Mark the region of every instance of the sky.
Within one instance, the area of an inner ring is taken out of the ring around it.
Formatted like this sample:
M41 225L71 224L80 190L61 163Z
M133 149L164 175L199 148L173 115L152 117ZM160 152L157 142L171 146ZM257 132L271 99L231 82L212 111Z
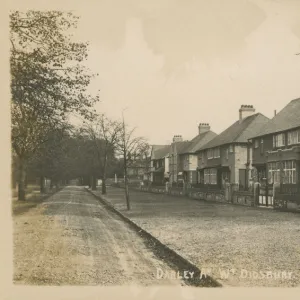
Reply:
M137 129L135 134L145 136L151 144L163 144L170 143L174 135L182 135L185 140L193 138L197 133L198 123L209 123L213 131L220 133L238 119L238 110L242 104L254 105L256 111L273 118L274 110L280 111L290 100L300 97L300 55L296 55L300 50L300 1L296 0L158 0L93 0L69 2L68 8L81 17L78 27L74 33L76 40L90 42L89 56L86 63L92 71L100 74L90 88L93 93L100 89L100 103L96 105L96 110L113 118L121 118L123 109L126 122ZM53 6L50 8L64 9L65 7Z

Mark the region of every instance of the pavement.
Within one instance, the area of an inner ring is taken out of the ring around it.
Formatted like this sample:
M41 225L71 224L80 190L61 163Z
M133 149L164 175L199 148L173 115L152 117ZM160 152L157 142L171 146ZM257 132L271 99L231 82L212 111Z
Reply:
M65 188L49 198L41 204L25 213L13 217L14 227L14 284L37 285L128 285L132 286L167 285L177 287L184 285L183 280L176 278L157 278L157 269L162 270L167 274L171 274L173 270L167 264L160 260L148 249L140 236L116 214L106 209L99 201L81 187L70 186Z

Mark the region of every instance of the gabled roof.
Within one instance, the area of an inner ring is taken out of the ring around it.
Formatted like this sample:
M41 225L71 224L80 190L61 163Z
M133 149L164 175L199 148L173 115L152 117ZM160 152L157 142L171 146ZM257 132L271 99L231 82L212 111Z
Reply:
M181 154L184 153L185 149L189 146L191 142L189 141L184 141L180 142L176 142L174 143L176 147L177 153L177 154Z
M153 145L153 154L152 159L161 159L168 155L169 151L169 149L170 145Z
M280 132L295 128L300 127L300 98L293 100L279 112L263 127L261 131L256 134L257 135L253 134L252 133L251 138L262 136L278 132Z
M252 136L259 134L262 128L270 119L259 113L255 114L245 118L240 122L239 120L234 123L229 127L206 144L199 150L202 150L220 146L224 144L237 143L247 143L248 139Z
M218 135L214 132L212 131L208 131L200 134L199 134L191 140L187 146L182 150L180 154L185 154L198 152L197 151L207 143L217 136Z

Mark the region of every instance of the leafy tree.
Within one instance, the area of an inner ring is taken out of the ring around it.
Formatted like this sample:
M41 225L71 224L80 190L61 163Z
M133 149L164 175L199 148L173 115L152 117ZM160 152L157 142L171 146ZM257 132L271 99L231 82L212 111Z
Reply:
M87 118L93 117L92 107L99 99L98 95L94 97L88 93L87 88L94 76L82 63L87 57L87 43L77 43L72 41L71 30L77 27L78 18L71 13L55 11L31 11L23 12L15 11L10 16L10 36L11 48L10 57L11 79L12 111L12 143L13 151L18 157L20 171L19 182L19 200L25 200L25 184L24 184L26 168L29 158L46 142L50 132L62 126L66 123L68 116L71 112L76 112Z
M72 164L69 163L70 152L74 144L74 142L70 134L70 127L66 127L59 130L53 131L50 132L47 137L47 141L41 146L29 160L27 170L29 174L34 175L40 177L40 189L41 193L45 193L45 189L44 182L45 178L49 178L51 181L51 186L55 185L57 186L62 180L66 180L69 176L68 175L72 168L71 169Z

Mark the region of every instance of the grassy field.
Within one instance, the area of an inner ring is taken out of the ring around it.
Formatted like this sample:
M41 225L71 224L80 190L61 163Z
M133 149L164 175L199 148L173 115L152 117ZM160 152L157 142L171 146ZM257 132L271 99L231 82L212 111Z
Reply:
M295 213L279 212L269 209L252 208L229 204L213 203L185 198L166 195L131 191L131 200L132 210L128 212L126 208L126 203L123 189L109 187L107 199L121 212L172 249L195 264L201 269L205 269L214 278L226 286L244 286L289 287L300 286L300 214ZM284 273L292 272L291 278ZM96 192L101 195L100 191Z

